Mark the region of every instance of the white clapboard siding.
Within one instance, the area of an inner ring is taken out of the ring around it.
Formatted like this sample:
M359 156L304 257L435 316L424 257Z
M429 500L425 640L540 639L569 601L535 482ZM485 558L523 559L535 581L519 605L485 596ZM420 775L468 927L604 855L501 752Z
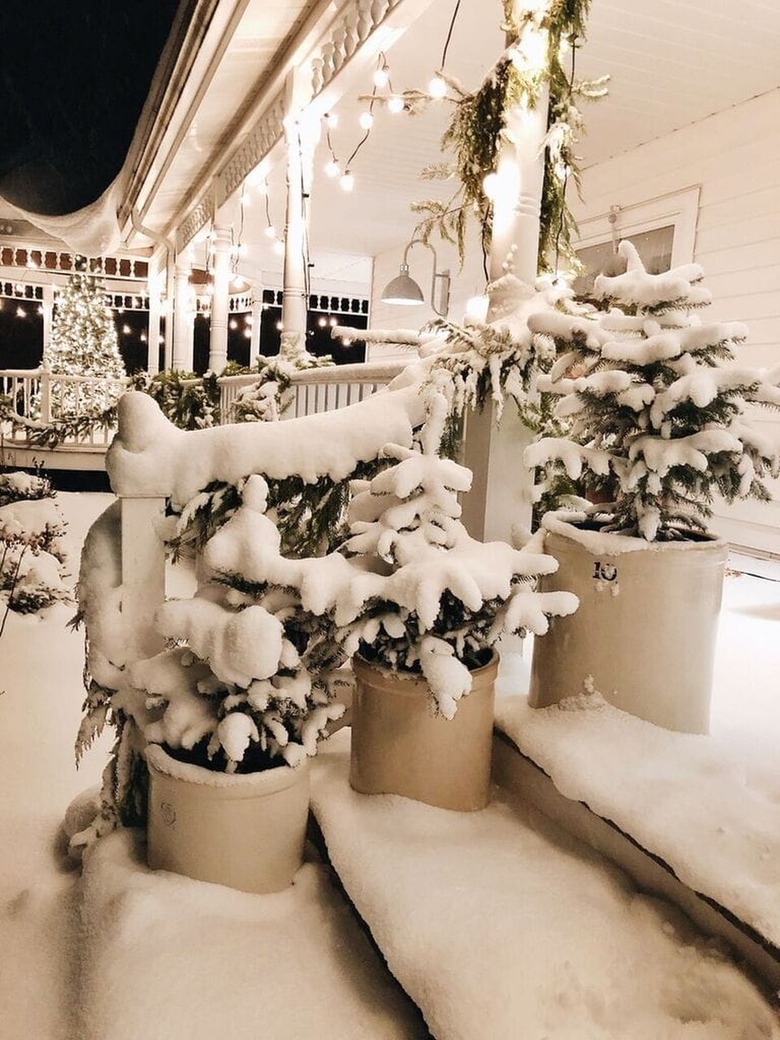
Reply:
M780 90L773 90L587 169L583 175L583 203L575 203L575 215L582 222L608 212L613 205L625 208L627 219L630 209L698 184L701 188L693 259L704 267L706 284L713 294L713 304L705 314L712 319L742 321L749 326L749 337L738 353L741 364L769 367L780 364L780 134ZM780 481L771 481L774 501L768 505L746 502L730 507L718 504L713 526L733 542L753 549L780 554ZM756 420L762 432L780 443L780 420L775 413L762 412Z

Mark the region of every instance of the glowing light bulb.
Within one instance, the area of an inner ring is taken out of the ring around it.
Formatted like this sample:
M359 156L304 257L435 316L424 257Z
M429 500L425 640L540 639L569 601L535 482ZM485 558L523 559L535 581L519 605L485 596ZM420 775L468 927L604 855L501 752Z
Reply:
M327 113L324 118L329 129L335 129L338 124L338 118L337 114L333 113Z
M277 238L276 230L272 225L268 225L264 231L265 236L272 240Z
M245 338L250 339L251 339L252 333L251 329L248 328L244 330L243 334Z
M370 112L365 111L360 114L359 121L361 128L366 131L371 129L374 121L373 116Z
M353 175L347 170L340 179L340 187L346 192L350 192L353 190L355 181Z
M232 318L229 322L229 329L234 330L238 329L238 324L236 320Z
M273 245L273 250L276 255L284 255L285 251L285 245L283 241L277 239Z
M383 89L388 86L390 78L389 72L389 68L386 64L379 68L376 69L373 76L373 81L376 87Z
M26 317L27 312L22 306L18 306L16 312L16 316L20 318Z
M447 87L446 83L440 74L437 73L431 80L428 87L428 93L434 98L439 99L445 97L447 91Z
M123 334L127 335L131 333L131 328L128 324L124 324L122 328L122 330Z
M391 95L387 102L388 111L393 114L398 114L404 110L404 98L400 95Z
M493 172L486 175L482 183L483 193L491 200L495 198L498 185L498 178L496 173Z
M331 159L324 167L324 171L328 177L333 178L337 177L341 171L338 163L335 159Z

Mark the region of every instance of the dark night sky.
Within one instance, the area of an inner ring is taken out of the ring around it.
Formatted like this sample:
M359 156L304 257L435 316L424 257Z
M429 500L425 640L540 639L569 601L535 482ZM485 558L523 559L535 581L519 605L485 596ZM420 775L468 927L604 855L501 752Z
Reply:
M178 0L3 0L0 11L0 195L22 208L50 215L70 213L92 202L104 192L122 166L158 60L168 34Z

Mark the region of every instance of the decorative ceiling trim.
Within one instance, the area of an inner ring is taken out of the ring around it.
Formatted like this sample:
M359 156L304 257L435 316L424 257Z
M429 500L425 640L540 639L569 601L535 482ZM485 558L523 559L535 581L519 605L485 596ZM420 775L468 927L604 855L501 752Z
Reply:
M353 0L343 8L328 34L324 37L310 57L311 75L311 95L313 99L325 88L348 60L380 25L388 14L402 0Z
M283 122L286 108L286 89L283 87L270 102L245 140L221 172L217 200L218 205L222 204L235 190L249 173L257 166L283 136L284 132Z
M213 218L213 200L211 196L203 197L180 226L176 236L176 252L181 252L200 230Z

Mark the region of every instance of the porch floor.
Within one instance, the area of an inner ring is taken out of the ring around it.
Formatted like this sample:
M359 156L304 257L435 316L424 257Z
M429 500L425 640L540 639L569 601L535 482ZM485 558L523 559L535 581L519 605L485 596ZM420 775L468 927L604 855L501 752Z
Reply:
M365 798L352 792L346 780L348 731L334 735L314 764L314 806L327 849L349 899L370 928L382 954L369 942L332 875L313 852L291 891L262 898L146 870L137 835L113 835L90 857L84 878L64 859L60 823L74 795L97 782L111 742L106 734L76 774L71 747L80 720L82 637L64 628L73 608L58 605L43 619L11 616L0 649L0 725L4 736L0 765L0 1032L5 1040L174 1040L213 1037L324 1038L440 1038L549 1040L695 1038L780 1037L780 1025L748 975L665 902L641 895L621 872L502 789L485 812L462 816L392 797ZM745 710L752 697L766 702L770 692L750 680L751 651L767 642L766 579L736 577L738 626L722 625L715 730L729 726L740 746L771 747L774 740L761 711ZM85 530L111 496L62 494L74 569ZM776 679L780 646L770 638L774 663L763 684ZM736 705L727 709L722 694L727 686Z

